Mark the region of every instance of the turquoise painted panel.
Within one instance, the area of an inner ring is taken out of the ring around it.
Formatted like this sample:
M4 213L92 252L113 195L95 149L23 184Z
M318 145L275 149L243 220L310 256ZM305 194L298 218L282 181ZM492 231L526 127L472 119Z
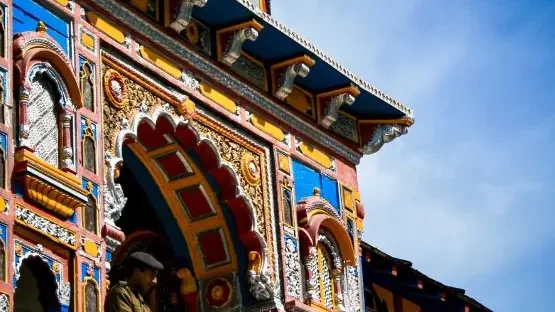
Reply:
M320 189L320 196L325 199L340 213L338 186L337 181L327 176L322 174L303 163L294 159L293 160L293 174L295 182L294 187L297 200L313 195L313 189L316 187Z
M47 32L64 50L70 56L70 27L69 23L53 13L46 8L31 0L18 0L13 2L13 33L19 33L27 31L35 31L37 26L38 21L42 21L47 26Z
M82 263L81 274L81 278L82 282L85 278L85 277L89 276L89 270L91 271L93 279L97 282L97 285L100 285L100 270L98 267L89 265L89 264L84 262Z
M3 223L0 223L0 239L7 245L8 240L7 225Z
M321 188L320 175L317 171L294 159L293 160L293 173L295 182L294 185L295 196L298 201L306 197L313 196L313 189L316 187Z
M92 182L85 178L83 178L82 181L82 188L86 190L87 190L87 185L90 181L92 185L92 195L96 198L98 199L98 193L99 189L98 185Z
M5 153L8 151L7 148L7 135L5 134L0 132L0 146Z
M85 130L87 129L87 120L85 117L81 117L81 134L83 138L85 134ZM91 122L91 128L95 142L97 139L97 128L96 124Z
M322 182L321 191L321 196L324 198L340 213L340 208L338 190L338 185L337 181L328 177L324 175L321 175L321 184Z

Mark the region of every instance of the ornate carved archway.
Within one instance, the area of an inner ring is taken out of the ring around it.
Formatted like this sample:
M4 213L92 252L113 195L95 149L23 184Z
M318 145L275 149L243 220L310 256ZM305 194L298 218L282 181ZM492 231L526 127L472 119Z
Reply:
M144 113L138 113L130 124L129 128L121 131L116 141L115 156L108 158L107 189L109 200L122 197L114 180L118 175L118 169L126 162L124 155L130 152L142 163L154 181L173 216L187 244L188 252L192 259L194 276L200 279L208 279L217 277L230 272L237 272L237 258L234 254L237 246L233 245L230 235L235 235L247 253L241 258L248 257L249 262L246 280L254 297L260 300L271 298L271 291L266 274L267 262L266 245L264 239L255 229L256 221L253 209L249 200L242 192L238 178L231 166L222 161L213 143L199 134L189 121L175 118L165 109L158 107L151 116ZM119 217L121 206L113 205L108 215ZM230 225L225 216L229 212L235 223ZM217 255L213 253L220 247L224 248Z

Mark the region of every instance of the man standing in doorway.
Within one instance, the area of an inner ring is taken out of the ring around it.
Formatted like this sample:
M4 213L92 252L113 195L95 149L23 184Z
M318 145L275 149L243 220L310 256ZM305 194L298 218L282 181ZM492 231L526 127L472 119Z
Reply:
M156 279L158 272L164 269L163 265L150 254L143 252L134 252L125 260L123 266L125 279L119 282L110 289L106 297L105 304L105 312L151 312L149 306L145 303L144 298L150 288L156 285Z

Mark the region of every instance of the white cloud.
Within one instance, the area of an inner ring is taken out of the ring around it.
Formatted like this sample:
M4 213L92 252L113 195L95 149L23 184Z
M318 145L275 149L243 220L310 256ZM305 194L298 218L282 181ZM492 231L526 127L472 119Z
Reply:
M366 211L364 240L394 256L405 258L426 274L445 283L467 288L467 292L495 310L502 305L509 307L521 297L505 298L503 284L508 282L497 275L555 238L555 232L550 223L548 204L553 195L544 182L555 174L544 169L555 157L555 148L545 146L547 139L555 134L555 115L537 113L547 92L536 83L526 84L535 70L541 69L552 59L552 51L530 34L547 29L542 23L551 15L549 10L533 10L530 14L538 18L522 18L524 4L460 3L445 1L368 1L282 0L273 2L275 16L373 84L415 109L417 121L407 136L386 145L377 155L367 156L357 168ZM514 31L498 30L499 26L515 27Z

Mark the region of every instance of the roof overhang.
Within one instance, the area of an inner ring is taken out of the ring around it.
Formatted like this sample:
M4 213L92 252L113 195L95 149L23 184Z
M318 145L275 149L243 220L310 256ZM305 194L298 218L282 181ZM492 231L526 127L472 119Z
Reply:
M307 40L303 38L266 13L260 10L248 0L208 0L206 5L195 9L192 15L197 19L209 25L219 28L250 20L254 18L263 25L263 31L260 31L256 40L244 42L243 51L263 62L273 64L297 56L307 55L316 61L310 69L310 74L305 77L297 77L296 84L316 94L348 86L354 85L360 89L360 94L352 105L342 107L345 112L363 119L382 119L413 118L413 113L411 109L382 92L342 66ZM217 14L217 12L224 12L227 14Z

